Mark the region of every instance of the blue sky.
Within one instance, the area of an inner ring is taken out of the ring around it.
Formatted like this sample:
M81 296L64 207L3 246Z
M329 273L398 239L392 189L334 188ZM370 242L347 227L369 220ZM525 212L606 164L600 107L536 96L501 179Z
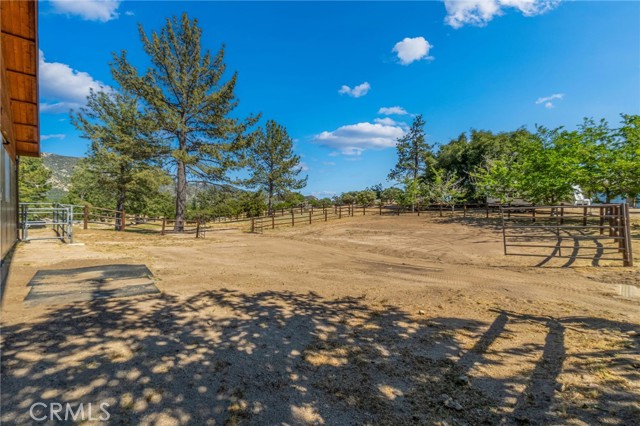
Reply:
M537 125L574 127L586 116L617 122L620 113L640 114L640 2L569 2L550 0L494 0L411 2L237 2L71 1L56 0L40 2L40 74L42 151L82 157L88 145L68 121L69 109L81 106L89 88L112 84L109 67L112 52L127 50L131 61L142 70L147 64L136 29L139 22L148 31L161 28L166 18L187 11L203 28L203 46L215 51L225 43L227 70L238 71L237 95L241 101L236 113L240 116L258 112L285 125L296 142L296 152L302 156L310 180L303 193L323 196L385 182L395 160L394 140L403 133L413 114L424 114L430 143L441 144L472 128L499 131Z

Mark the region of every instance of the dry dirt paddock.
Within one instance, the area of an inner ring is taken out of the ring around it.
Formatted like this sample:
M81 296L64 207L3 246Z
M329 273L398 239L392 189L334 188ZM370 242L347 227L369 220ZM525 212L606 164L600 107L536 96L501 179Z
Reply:
M30 424L28 409L34 402L109 403L109 425L503 425L520 424L579 425L640 425L640 300L627 291L622 297L619 285L639 286L640 268L574 266L565 269L560 262L533 267L540 259L503 257L500 232L489 223L424 217L372 217L368 216L256 234L228 231L209 232L205 239L92 230L77 232L78 246L43 241L20 245L15 255L2 310L2 424ZM24 306L27 283L37 270L119 263L146 264L155 275L161 294L40 307Z

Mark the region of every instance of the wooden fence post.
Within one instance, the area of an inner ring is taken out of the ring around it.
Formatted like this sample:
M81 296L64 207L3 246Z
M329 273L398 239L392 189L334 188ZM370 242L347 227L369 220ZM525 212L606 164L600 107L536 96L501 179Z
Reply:
M624 205L620 205L620 212L619 227L618 229L619 231L617 236L622 238L619 238L619 252L623 252L624 259L626 259L626 249L625 251L626 243L626 231L625 212Z
M583 226L587 227L587 221L588 209L589 208L585 207L583 209Z
M340 220L342 216L342 207L341 205L338 211L338 214Z
M275 215L273 215L271 216L272 220L272 229L275 229Z
M166 223L166 219L164 216L162 219L162 224L161 235L163 236L165 235Z
M328 215L326 209L324 210L324 214L325 222L329 221L328 220Z
M291 213L291 217L292 227L296 226L295 225L295 220L294 218L295 214L292 208Z
M629 204L627 202L624 207L625 225L625 258L623 264L623 266L629 267L633 267L633 259L632 244L630 232L631 227L630 220Z
M312 224L312 212L310 209L309 214L309 224Z
M196 238L200 238L200 221L198 218L196 221Z
M604 233L604 221L605 209L601 207L600 208L600 216L599 221L600 231L600 235L603 235Z
M121 218L120 231L125 231L126 223L126 213L124 209L121 212Z
M420 214L420 203L417 203L416 207L417 211L417 215L419 218Z
M87 205L84 206L83 215L83 229L86 230L88 229L89 211L89 206Z
M382 216L382 206L383 208L382 203L382 202L381 200L379 207L379 215Z
M254 233L255 231L255 218L252 217L251 220L251 232Z

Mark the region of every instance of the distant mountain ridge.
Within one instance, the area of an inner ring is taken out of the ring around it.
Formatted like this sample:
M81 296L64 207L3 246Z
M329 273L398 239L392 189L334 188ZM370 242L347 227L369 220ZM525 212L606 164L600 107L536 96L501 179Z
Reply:
M52 153L41 153L44 166L52 172L50 183L53 185L47 195L48 199L52 201L59 201L69 192L71 181L71 177L75 168L79 161L83 159L82 157L65 156ZM232 185L226 184L206 184L198 182L193 182L189 184L188 193L189 200L199 192L205 190L207 186L218 188L222 190L243 192L243 190ZM173 185L169 185L166 190L174 194L175 190Z
M72 174L75 167L82 158L80 157L65 156L52 153L42 153L41 155L44 166L52 172L50 180L52 187L47 195L51 201L59 201L69 190Z

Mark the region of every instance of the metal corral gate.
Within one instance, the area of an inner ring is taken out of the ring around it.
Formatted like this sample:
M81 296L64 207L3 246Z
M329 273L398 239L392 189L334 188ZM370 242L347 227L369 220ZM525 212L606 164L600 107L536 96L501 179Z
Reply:
M26 241L56 239L73 243L73 232L74 206L65 204L53 203L20 203L20 218L21 240ZM45 228L51 226L56 236L41 236L33 237L29 236L30 229Z
M553 258L570 258L569 265L576 259L590 259L595 267L602 260L623 261L623 266L633 266L633 258L628 204L573 205L501 207L503 233L504 255L545 257L540 266Z

